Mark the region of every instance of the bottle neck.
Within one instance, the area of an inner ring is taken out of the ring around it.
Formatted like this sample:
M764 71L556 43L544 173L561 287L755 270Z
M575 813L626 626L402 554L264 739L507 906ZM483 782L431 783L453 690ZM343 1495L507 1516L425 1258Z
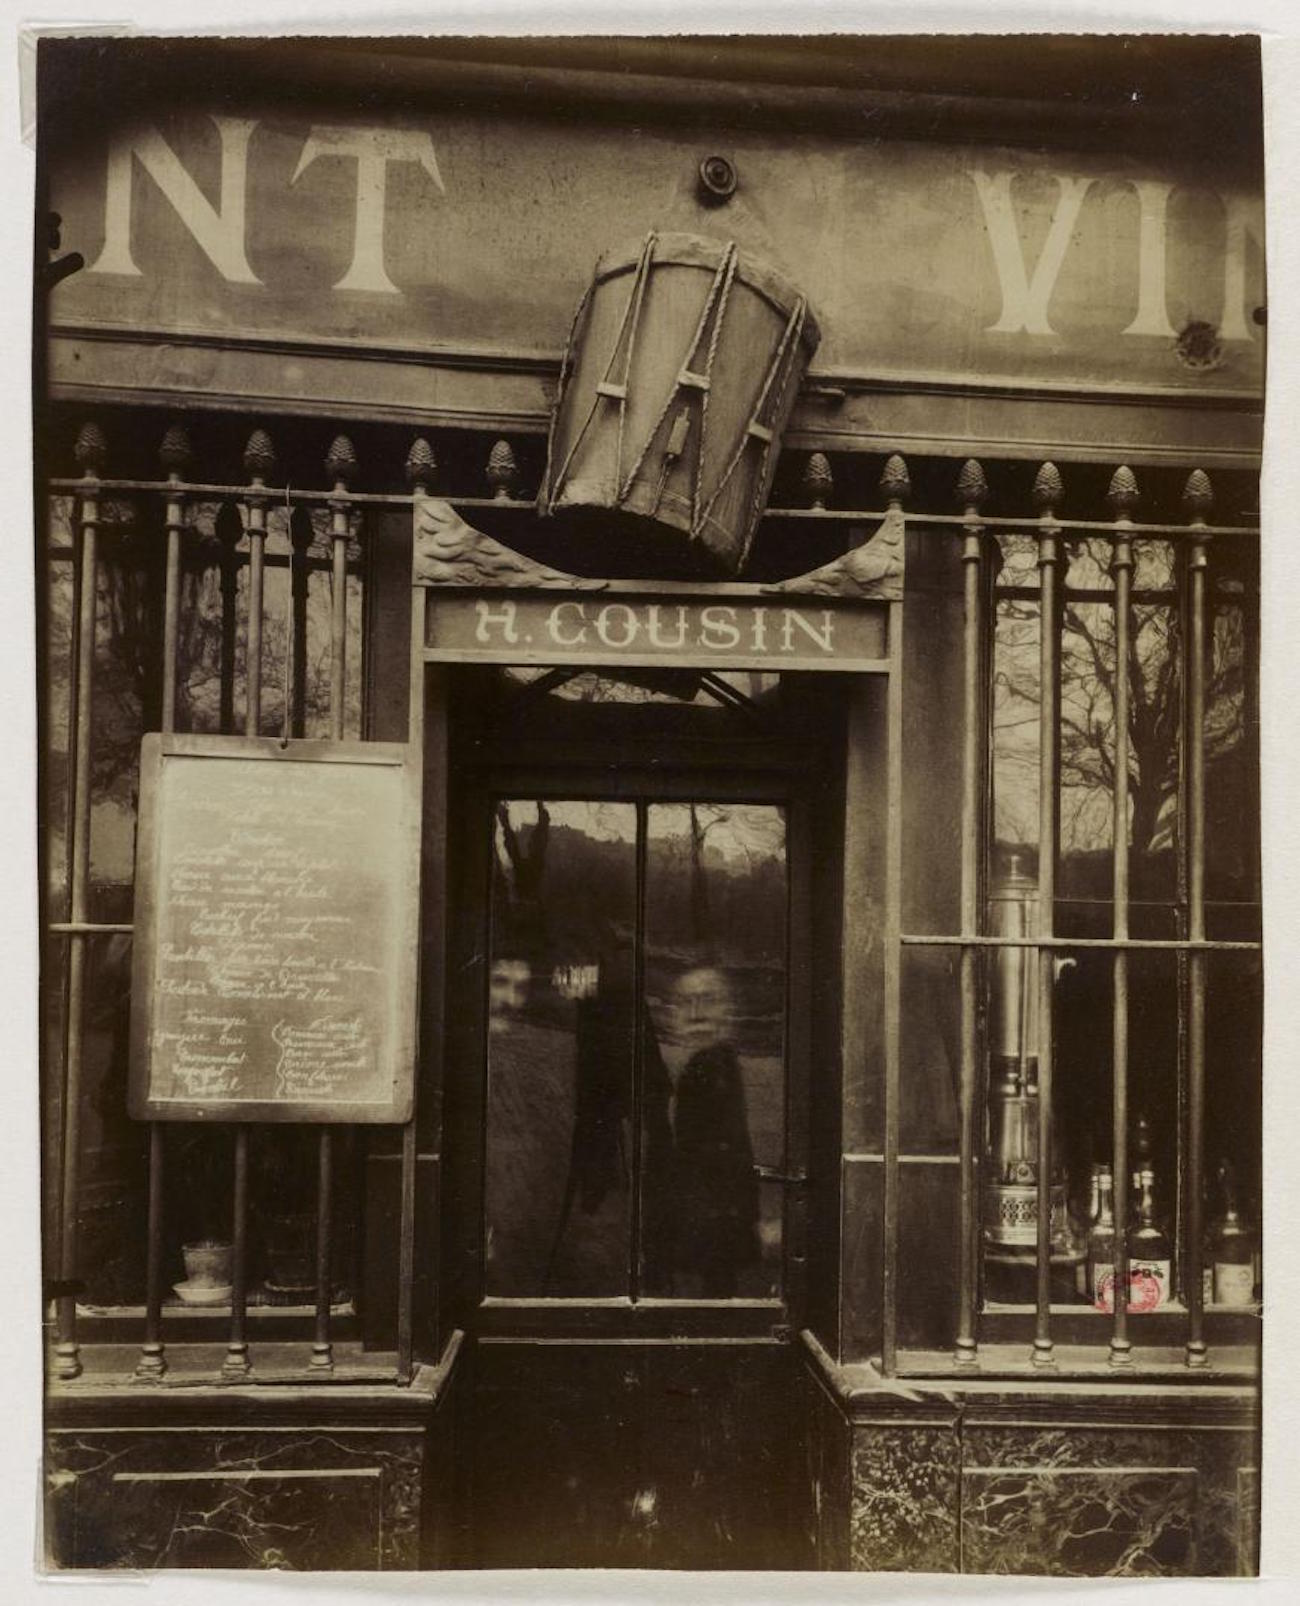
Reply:
M1100 1174L1096 1180L1097 1206L1096 1217L1097 1227L1105 1229L1114 1228L1114 1204L1113 1181L1109 1171Z

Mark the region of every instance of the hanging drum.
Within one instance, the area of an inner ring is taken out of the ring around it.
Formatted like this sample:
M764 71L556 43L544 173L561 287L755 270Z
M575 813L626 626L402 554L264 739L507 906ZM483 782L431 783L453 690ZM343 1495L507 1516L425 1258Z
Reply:
M581 509L617 515L620 525L683 532L733 574L743 566L772 481L781 435L820 333L802 294L775 271L730 242L679 234L649 234L637 252L603 258L576 316L553 413L547 470L537 504L542 514Z

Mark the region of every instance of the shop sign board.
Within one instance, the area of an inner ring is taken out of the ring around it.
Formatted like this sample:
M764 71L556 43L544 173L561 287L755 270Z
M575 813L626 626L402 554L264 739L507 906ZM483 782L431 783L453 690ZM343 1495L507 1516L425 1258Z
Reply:
M133 966L129 1108L135 1118L163 1120L402 1122L410 1117L414 1083L415 956L418 948L418 798L402 745L150 734L142 747L140 836Z
M755 587L715 587L708 597L618 589L610 588L574 596L522 591L487 593L449 587L426 589L426 659L433 661L550 665L662 666L775 671L887 672L887 605L827 599L767 597Z
M263 339L422 355L556 362L596 258L655 229L729 236L791 278L806 293L824 331L817 370L885 378L1002 381L1099 389L1149 387L1252 394L1262 386L1263 198L1253 177L1116 149L1104 155L800 133L726 130L725 144L741 183L725 209L704 209L694 188L702 141L723 136L600 124L598 138L580 121L527 126L507 112L315 116L269 104L242 116L196 108L89 129L72 154L52 158L50 205L61 214L63 248L82 252L87 265L52 292L54 329L151 332L175 345ZM164 343L156 382L168 375Z

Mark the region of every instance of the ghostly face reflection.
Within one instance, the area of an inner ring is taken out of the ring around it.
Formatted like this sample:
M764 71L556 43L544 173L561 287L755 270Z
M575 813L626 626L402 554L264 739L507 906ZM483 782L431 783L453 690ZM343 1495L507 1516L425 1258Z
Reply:
M499 958L493 961L489 981L489 1030L496 1034L508 1028L513 1018L518 1016L526 1005L531 975L531 965L526 959Z
M731 1039L734 1019L734 1003L729 983L723 972L714 967L699 966L684 973L675 987L673 1002L678 1037L691 1054Z

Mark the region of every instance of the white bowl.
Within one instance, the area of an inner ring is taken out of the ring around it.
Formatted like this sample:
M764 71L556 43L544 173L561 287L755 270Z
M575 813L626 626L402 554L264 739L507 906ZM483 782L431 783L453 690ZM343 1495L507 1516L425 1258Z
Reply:
M232 1285L225 1285L208 1283L181 1282L174 1285L175 1292L185 1304L195 1306L214 1306L227 1305L231 1302Z

